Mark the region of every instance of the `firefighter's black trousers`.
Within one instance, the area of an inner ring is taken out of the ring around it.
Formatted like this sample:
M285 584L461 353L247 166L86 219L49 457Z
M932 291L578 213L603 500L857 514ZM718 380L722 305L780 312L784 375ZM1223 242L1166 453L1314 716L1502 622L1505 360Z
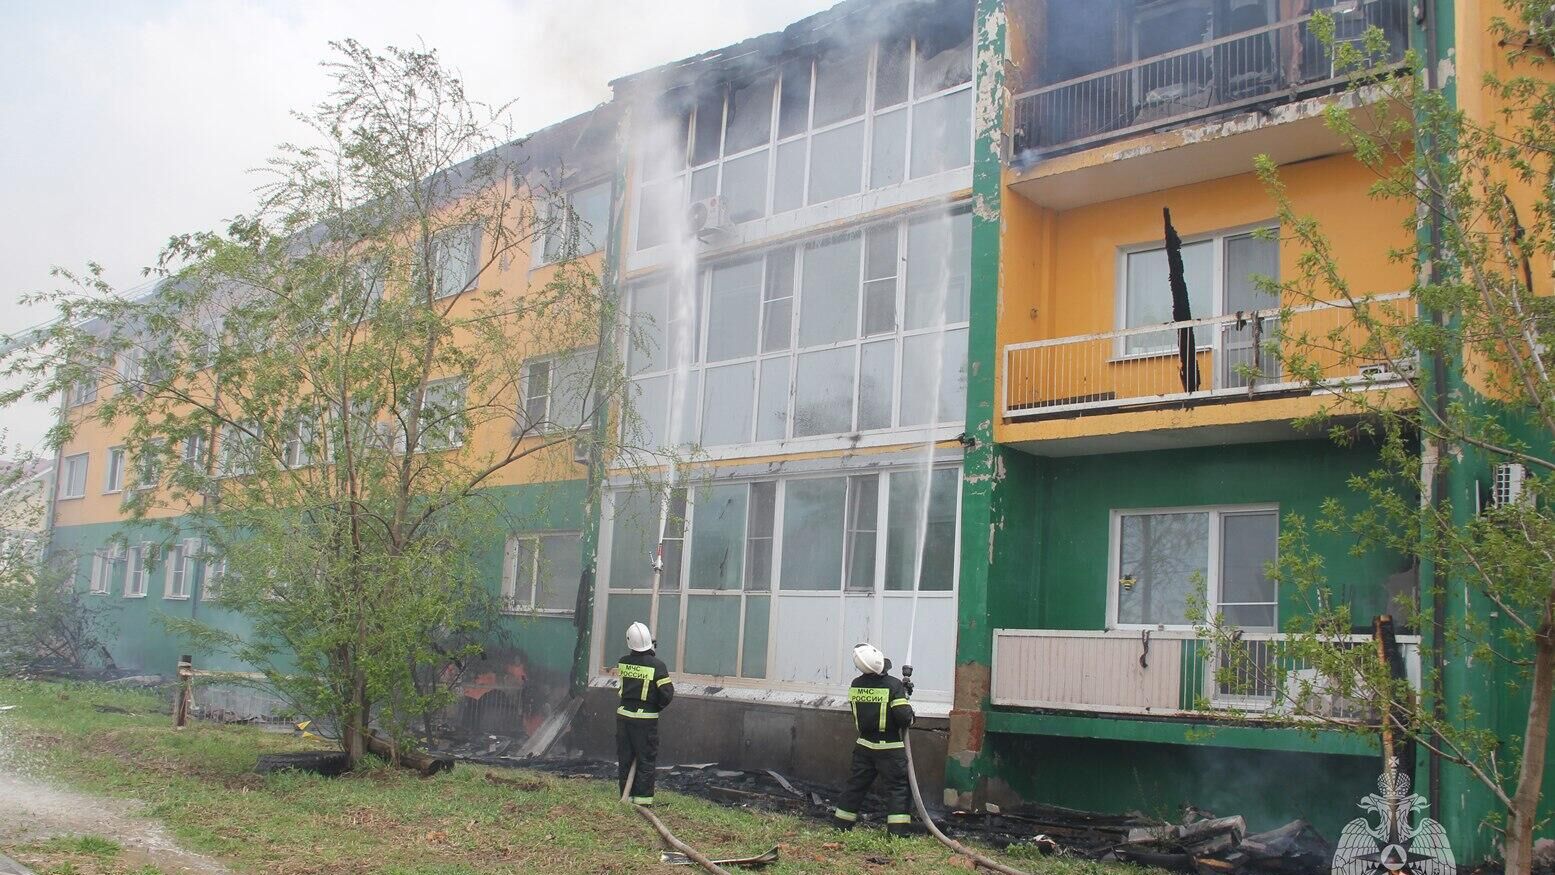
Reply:
M624 792L627 778L634 759L637 763L630 799L638 804L653 805L657 757L659 744L658 733L658 720L622 717L617 716L618 789Z
M904 834L910 831L909 789L907 772L908 762L905 750L899 747L881 750L873 750L857 744L853 752L850 778L834 813L834 825L847 830L857 821L861 805L871 786L878 776L881 783L881 795L885 798L888 830L894 834Z

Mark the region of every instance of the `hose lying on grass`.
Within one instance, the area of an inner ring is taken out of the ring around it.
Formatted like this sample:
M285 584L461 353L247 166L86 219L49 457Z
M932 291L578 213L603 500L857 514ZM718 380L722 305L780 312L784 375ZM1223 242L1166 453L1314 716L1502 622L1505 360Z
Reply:
M907 771L912 798L919 817L930 833L939 841L948 848L971 859L976 865L1004 875L1029 875L1023 871L999 862L978 853L945 835L930 817L922 799L912 760L910 737L910 731L903 733L903 740L908 762Z
M656 830L663 840L675 850L683 854L708 872L717 875L732 875L730 873L690 846L675 837L665 824L645 806L631 803L634 809ZM634 758L626 779L621 798L621 802L629 802L629 794L635 778L637 762Z

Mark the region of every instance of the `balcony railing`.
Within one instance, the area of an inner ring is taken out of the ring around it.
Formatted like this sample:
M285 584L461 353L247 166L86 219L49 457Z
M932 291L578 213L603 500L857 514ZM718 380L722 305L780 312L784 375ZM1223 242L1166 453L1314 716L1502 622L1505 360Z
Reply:
M1361 348L1366 339L1347 302L1324 302L1290 309L1283 333L1278 309L1013 344L1004 347L1003 414L1011 420L1120 408L1221 400L1249 399L1272 394L1311 391L1313 387L1284 374L1275 347L1278 336L1307 339L1301 354L1323 366L1324 376L1335 382L1353 380L1382 385L1398 379L1390 370L1408 365L1382 357L1362 365L1338 350ZM1193 330L1196 372L1185 376L1179 342L1183 329ZM1372 297L1372 302L1394 306L1408 296L1404 292Z
M1234 646L1242 649L1234 656L1187 632L1100 631L995 629L991 702L998 706L1095 713L1170 715L1202 714L1202 706L1252 712L1279 711L1366 722L1374 717L1357 701L1321 693L1322 681L1309 666L1299 664L1278 646L1284 634L1246 631ZM1417 690L1420 685L1419 636L1397 637L1408 680ZM1366 634L1337 637L1328 643L1340 648L1363 647L1374 653L1375 640Z
M1170 127L1231 110L1322 91L1345 81L1347 71L1335 68L1334 54L1312 30L1310 14L1214 39L1023 92L1015 98L1015 148L1017 155L1040 155L1092 145L1149 130ZM1408 0L1347 0L1326 11L1335 21L1335 42L1361 45L1368 28L1378 27L1388 39L1390 51L1384 62L1395 63L1402 60L1411 21Z

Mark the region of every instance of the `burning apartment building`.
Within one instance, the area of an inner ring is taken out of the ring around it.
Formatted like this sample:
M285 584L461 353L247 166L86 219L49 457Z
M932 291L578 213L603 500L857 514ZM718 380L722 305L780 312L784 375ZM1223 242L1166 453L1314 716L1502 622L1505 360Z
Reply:
M552 713L572 683L588 687L567 743L608 756L622 633L635 620L649 624L681 696L664 733L665 759L776 769L817 781L842 775L852 729L846 697L852 644L868 640L915 669L921 732L916 763L924 782L964 809L1029 802L1173 816L1185 803L1243 815L1260 829L1303 817L1332 837L1378 773L1376 747L1353 733L1259 724L1283 690L1226 680L1190 609L1197 600L1236 627L1251 662L1266 661L1300 603L1268 573L1288 513L1312 517L1379 459L1364 440L1343 447L1292 424L1324 403L1266 348L1284 318L1313 333L1346 332L1351 316L1340 303L1286 309L1259 279L1293 275L1300 254L1252 166L1260 154L1277 164L1296 208L1324 222L1356 287L1406 305L1415 266L1388 258L1407 216L1380 213L1350 144L1324 124L1325 111L1367 112L1311 23L1324 12L1341 43L1381 33L1385 64L1402 64L1406 49L1478 59L1486 9L1433 0L850 0L785 29L614 81L610 104L530 139L571 170L565 187L622 313L611 337L630 380L632 443L653 451L649 472L603 460L598 508L590 505L583 456L547 519L490 547L490 586L507 598L514 641L467 685L468 715L476 731L522 738ZM149 614L197 610L210 568L190 573L189 592L149 586L135 556L105 545L116 524L114 435L88 427L61 454L53 543L79 552L82 589L127 604L114 658L153 671L171 668L178 647L157 634ZM1417 567L1382 550L1360 554L1336 538L1316 544L1352 616L1404 615L1400 599L1421 589ZM1463 857L1490 847L1475 827L1490 804L1468 778L1420 750L1412 767ZM569 355L539 354L516 405L564 405ZM1400 628L1395 656L1417 686L1427 630ZM544 247L491 282L521 291L549 259ZM1445 666L1450 689L1484 691L1495 679L1468 666ZM501 485L521 505L529 482Z

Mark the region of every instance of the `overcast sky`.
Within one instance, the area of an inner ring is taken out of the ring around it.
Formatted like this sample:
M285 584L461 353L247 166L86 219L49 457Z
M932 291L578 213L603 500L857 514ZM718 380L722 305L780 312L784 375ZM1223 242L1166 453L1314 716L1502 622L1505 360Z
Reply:
M144 0L138 1L0 0L0 301L0 334L47 320L52 314L20 304L21 295L51 288L51 266L79 267L95 259L118 288L134 287L169 235L208 228L250 207L258 168L278 143L301 136L288 111L306 108L325 93L327 81L318 67L330 41L351 37L371 46L430 46L463 75L470 97L494 104L516 99L511 118L516 130L530 131L588 109L607 98L609 79L770 31L833 4L836 0L451 0L439 4L404 0ZM37 444L50 422L42 406L0 411L10 443Z

